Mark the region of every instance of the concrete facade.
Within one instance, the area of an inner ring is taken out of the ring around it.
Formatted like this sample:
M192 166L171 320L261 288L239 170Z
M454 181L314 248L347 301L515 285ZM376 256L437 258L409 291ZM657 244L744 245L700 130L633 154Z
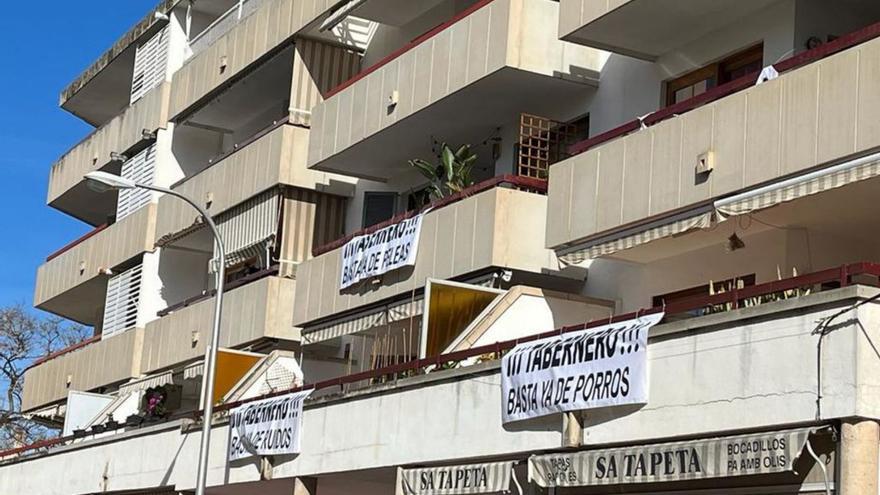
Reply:
M175 191L204 206L220 227L229 256L220 342L227 360L209 455L208 495L423 495L398 481L398 471L509 461L524 495L580 495L606 493L764 495L768 493L877 494L880 475L880 288L880 222L874 213L880 186L880 159L829 175L831 168L880 149L880 128L877 124L880 7L865 0L830 3L819 0L365 0L204 0L162 4L62 93L62 106L97 128L51 167L47 205L99 229L50 256L37 274L34 306L94 327L94 338L41 359L26 373L21 407L52 428L83 414L70 392L91 394L113 404L72 435L0 453L0 492L57 495L193 493L201 422L200 388L215 299L217 245L194 210L173 196L135 190L99 194L87 187L82 175L99 170ZM504 425L501 358L518 343L663 311L662 321L647 335L647 403L565 411ZM767 472L663 478L566 488L542 488L528 478L531 456L571 456L712 443L726 437L763 438L793 431L803 440ZM235 382L250 384L244 403L314 385L302 416L301 452L228 462L230 409L241 405ZM340 289L346 243L424 213L413 263ZM437 183L409 163L419 157L445 174L441 144L473 151L463 183ZM166 416L151 417L143 393L159 387L171 398ZM698 211L705 223L694 229L667 222ZM779 76L753 85L751 72L774 64ZM696 95L667 107L679 84ZM745 197L733 212L715 202ZM108 418L129 419L131 424L108 426ZM697 174L700 158L713 167Z

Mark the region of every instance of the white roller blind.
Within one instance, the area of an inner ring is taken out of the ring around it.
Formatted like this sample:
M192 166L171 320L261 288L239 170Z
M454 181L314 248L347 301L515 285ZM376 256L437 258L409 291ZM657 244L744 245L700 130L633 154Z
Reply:
M106 338L123 332L136 326L139 306L142 266L140 264L111 278L108 282L102 330L102 338Z
M151 145L122 164L121 177L133 180L139 184L152 185L154 181L156 157L155 145ZM120 190L118 198L116 220L119 221L150 202L154 192L145 189L135 188Z
M169 31L166 26L148 40L136 48L133 76L131 90L130 104L135 103L153 88L165 81L167 68L167 58Z

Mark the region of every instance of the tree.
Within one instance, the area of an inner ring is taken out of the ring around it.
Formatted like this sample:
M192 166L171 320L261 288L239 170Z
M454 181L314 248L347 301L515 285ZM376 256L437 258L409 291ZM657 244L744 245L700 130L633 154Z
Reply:
M478 157L472 152L469 145L463 145L456 152L445 142L440 145L438 156L439 164L435 165L421 159L409 160L409 164L416 169L431 182L427 189L431 200L436 200L458 192L472 185L471 170Z
M38 316L20 304L0 308L0 449L10 448L25 443L31 443L47 436L47 430L21 413L21 399L24 373L27 367L36 359L81 341L90 336L91 330L78 324L67 323L62 318Z

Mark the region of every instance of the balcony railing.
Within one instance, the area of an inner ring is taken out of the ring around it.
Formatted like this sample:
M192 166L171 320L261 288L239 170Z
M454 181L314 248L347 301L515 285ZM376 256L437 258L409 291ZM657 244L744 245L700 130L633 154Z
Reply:
M780 280L704 297L696 297L662 307L654 307L529 336L474 348L401 363L276 392L240 401L223 404L214 409L216 413L223 413L250 402L304 390L345 392L347 386L363 383L380 383L416 375L446 370L463 364L472 363L475 358L481 361L498 359L518 344L632 319L662 311L666 312L666 321L680 317L699 317L706 311L713 313L758 305L769 302L798 297L811 293L865 283L861 278L873 279L874 286L880 286L880 263L862 262L837 267L787 279ZM46 440L30 445L0 452L0 461L30 453L37 455L48 448L66 444L74 441L74 435ZM199 419L203 412L199 410L176 415L174 419L187 416ZM126 425L119 425L116 429L124 429Z
M642 118L633 120L601 134L574 144L568 149L571 155L579 154L602 144L653 125L754 86L761 71L756 71L711 89L701 94L651 113ZM880 36L880 22L878 22L819 46L771 65L781 74L796 69L874 39Z

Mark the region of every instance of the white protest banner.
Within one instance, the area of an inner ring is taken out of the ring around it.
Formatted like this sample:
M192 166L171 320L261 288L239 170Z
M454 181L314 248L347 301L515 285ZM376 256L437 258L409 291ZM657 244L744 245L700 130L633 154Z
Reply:
M577 332L568 333L518 345L502 359L502 413L504 423L538 417L556 413L616 405L647 403L648 394L647 373L647 344L648 330L662 320L664 313L658 313L635 319Z
M253 456L295 454L300 452L300 439L302 427L303 401L313 392L309 390L274 398L249 403L233 409L230 416L230 435L228 453L228 460L233 461Z
M372 233L352 238L343 248L343 255L340 278L340 290L345 289L365 279L371 278L405 266L411 266L415 264L422 221L425 214L420 214Z

